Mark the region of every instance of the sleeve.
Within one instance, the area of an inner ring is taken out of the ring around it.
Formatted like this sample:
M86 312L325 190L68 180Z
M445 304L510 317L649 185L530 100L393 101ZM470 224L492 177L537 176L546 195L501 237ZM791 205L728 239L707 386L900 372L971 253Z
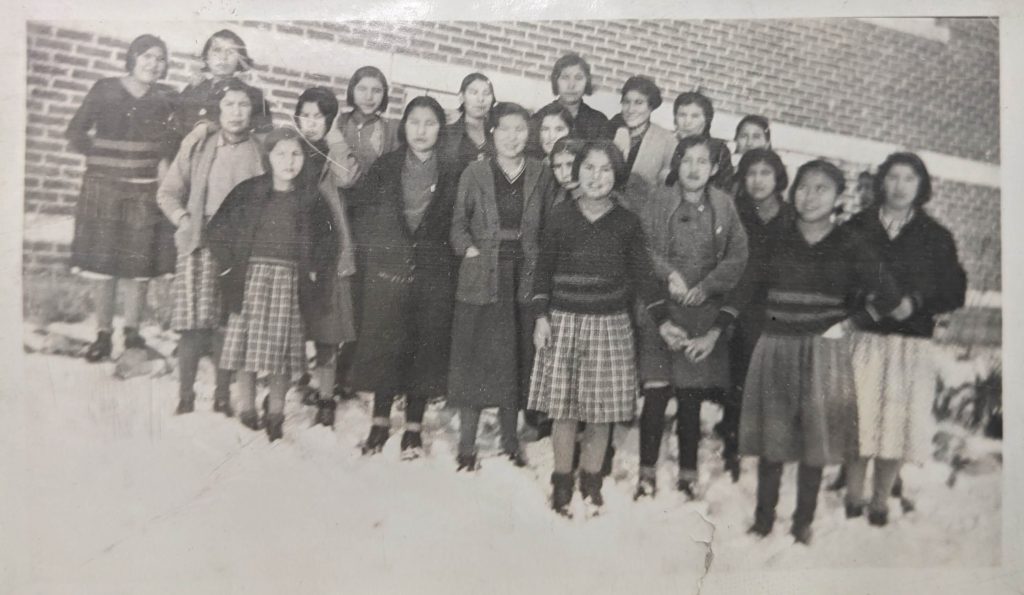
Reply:
M89 134L97 121L98 115L104 104L103 95L104 79L96 82L86 95L81 105L68 124L65 136L69 141L71 149L82 154L88 154L92 146L92 139Z
M467 168L462 174L459 182L452 219L452 224L450 232L450 241L453 251L459 256L463 256L468 248L475 245L470 229L470 224L474 210L476 201L475 195L478 191L473 182L470 168Z
M250 184L246 181L241 183L231 190L216 213L207 224L205 231L205 240L207 245L220 269L219 274L223 274L237 265L239 258L239 231L241 227L240 220L244 214L243 204Z
M156 197L158 206L170 222L177 226L184 215L188 213L187 206L190 188L191 164L191 156L195 145L183 144L180 148L158 188Z
M854 294L866 296L866 300L854 296L851 302L857 305L851 317L858 326L864 327L890 313L900 305L903 295L889 268L873 245L857 232L851 232L851 237L847 245L848 262L852 263L855 287Z
M541 228L539 252L537 263L534 275L533 290L530 307L535 318L546 316L549 309L553 275L560 249L560 238L563 234L557 218L554 218Z
M310 246L310 259L312 270L322 277L332 274L331 269L335 267L337 263L339 248L339 235L335 225L336 219L335 213L327 198L314 187L310 212L311 216L310 224L312 228L311 236L315 239Z
M353 187L360 178L358 168L350 167L353 152L338 129L333 128L328 134L328 163L338 188L345 189Z
M663 254L657 249L660 225L664 223L660 219L663 215L659 200L651 199L643 201L640 218L647 248L649 253L649 258L652 263L654 273L659 280L666 281L675 270L668 260L667 255Z
M626 263L635 292L640 298L654 321L659 325L668 318L667 289L655 273L654 265L647 246L647 239L641 225L635 224L627 245Z
M357 212L362 209L371 205L376 202L386 175L384 171L386 159L378 159L370 168L353 186L346 191L347 206Z
M936 234L936 239L929 248L930 260L929 264L933 271L932 281L930 285L912 293L915 309L929 315L937 315L955 310L963 306L965 302L967 283L966 273L959 261L955 242L948 230L940 228Z
M725 223L721 233L726 234L724 254L715 268L711 271L698 283L708 295L722 295L732 290L740 280L749 258L748 239L745 230L731 201L725 201ZM716 234L720 231L714 230Z
M334 226L337 248L338 270L351 274L355 272L355 260L353 240L346 207L342 203L342 196L337 190L336 182L329 167L325 168L320 186L320 193L330 212Z

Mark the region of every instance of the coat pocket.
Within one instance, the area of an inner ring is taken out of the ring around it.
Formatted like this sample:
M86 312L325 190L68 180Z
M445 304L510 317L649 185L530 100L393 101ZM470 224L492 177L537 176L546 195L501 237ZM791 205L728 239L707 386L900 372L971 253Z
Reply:
M456 297L458 301L474 304L484 304L489 303L488 280L489 270L487 254L483 252L475 257L463 257L459 268Z

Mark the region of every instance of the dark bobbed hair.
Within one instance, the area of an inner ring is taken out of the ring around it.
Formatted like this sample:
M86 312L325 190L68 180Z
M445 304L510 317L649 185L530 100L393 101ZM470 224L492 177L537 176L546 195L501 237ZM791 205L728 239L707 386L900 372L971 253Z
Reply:
M914 170L919 180L917 194L912 202L914 206L919 207L925 204L932 198L932 187L930 175L924 163L917 154L910 152L896 152L888 156L879 167L874 179L875 204L882 205L887 198L884 187L884 179L892 168L896 165L907 165Z
M554 65L550 77L553 95L558 96L558 90L557 81L564 69L574 66L580 66L584 73L586 78L586 83L583 95L590 96L593 92L592 78L590 66L584 58L577 54L573 53L569 53L559 58Z
M346 95L346 103L351 107L358 109L355 102L354 95L355 87L365 78L374 78L381 82L383 89L383 96L380 104L376 112L382 114L386 112L389 100L389 85L386 77L382 71L377 67L368 65L358 68L353 74L348 83Z
M671 158L670 166L670 170L665 183L666 186L673 186L677 182L679 177L678 170L681 162L687 150L697 146L704 146L707 148L713 169L719 167L718 156L717 152L713 150L710 138L705 136L691 136L680 140L675 149Z
M405 131L405 126L413 110L419 108L426 108L431 110L437 119L439 126L439 133L438 144L440 140L441 129L444 128L446 121L445 113L441 105L433 97L422 95L412 99L406 107L401 118L397 134L400 145L406 146L408 142Z
M164 41L160 38L151 34L144 34L135 38L130 44L126 53L125 64L126 69L129 74L134 70L138 56L144 53L154 47L159 47L163 50L165 61L164 69L159 78L162 79L166 77L168 69L167 62L169 59L168 49Z
M774 192L782 194L788 185L788 173L779 155L769 148L757 148L745 152L740 161L737 168L737 177L740 182L738 196L745 198L749 198L746 186L746 175L755 164L765 163L773 170L775 178Z
M746 124L754 124L763 130L766 139L770 147L771 139L771 133L768 119L762 116L754 114L749 114L742 118L737 125L734 140L738 138L741 130Z
M275 128L269 132L262 142L262 148L261 157L265 172L272 174L272 170L269 155L276 145L281 142L287 140L296 140L300 146L305 142L300 132L293 127L289 126Z
M459 93L460 94L464 93L473 82L482 81L487 83L490 89L492 96L492 110L497 101L494 89L493 84L487 76L479 72L474 72L465 76L460 84ZM459 104L458 110L460 113L464 113L465 109L463 104Z
M807 162L800 166L789 189L789 202L795 205L795 194L797 189L805 176L809 173L815 171L821 172L831 179L835 185L837 190L837 196L842 195L846 188L845 174L834 164L824 159L816 159Z
M516 115L522 117L529 126L531 120L529 112L519 104L511 102L497 102L492 108L489 115L488 126L488 130L491 131L499 125L501 119L508 116Z
M713 104L709 98L701 93L696 91L685 92L677 96L674 102L673 109L673 119L681 106L695 104L699 106L704 113L705 125L702 136L710 136L710 130L714 114Z
M227 40L235 44L238 53L240 58L238 69L242 73L253 67L253 62L249 56L245 42L240 36L230 29L223 29L216 32L209 37L205 43L200 56L204 63L202 70L206 71L210 68L205 64L214 39L218 38Z
M553 166L553 160L556 155L562 153L568 153L576 157L586 144L584 140L570 136L566 136L555 141L551 152L547 157L549 164Z
M294 115L298 117L303 106L308 102L316 103L320 111L325 116L326 130L330 130L339 111L339 103L333 91L323 86L316 86L307 89L301 94L296 103Z
M535 113L534 117L537 123L538 132L545 118L551 116L557 116L561 118L568 128L571 136L574 129L574 122L571 114L567 108L559 103L555 102L546 105Z
M622 88L621 97L623 100L629 91L636 91L647 97L647 101L651 111L657 109L662 103L662 97L660 89L658 88L653 79L642 75L635 75L626 80Z
M606 154L613 167L615 181L613 187L617 189L624 183L627 176L625 159L617 146L611 140L603 139L597 139L584 142L575 157L572 168L572 176L573 180L579 181L579 172L582 164L591 153L596 152L602 152ZM553 149L552 154L556 153Z
M253 114L261 107L258 102L257 90L238 79L234 78L228 78L222 81L217 81L214 85L209 108L209 114L212 119L219 120L220 114L220 103L228 92L233 91L239 91L245 93L248 97L252 105Z

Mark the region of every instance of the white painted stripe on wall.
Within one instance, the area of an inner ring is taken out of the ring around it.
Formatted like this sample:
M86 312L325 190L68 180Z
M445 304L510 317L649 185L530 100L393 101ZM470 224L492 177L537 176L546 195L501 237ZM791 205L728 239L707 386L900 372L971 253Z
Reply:
M392 80L405 85L447 93L456 93L463 77L471 71L468 67L435 62L412 56L362 48L356 49L337 43L248 28L234 27L246 41L251 57L258 63L300 70L311 66L325 74L348 77L357 68L364 65L376 65ZM916 150L936 178L994 188L1000 188L1000 166L932 151L817 130L779 122L772 122L773 145L779 152L846 160L851 162L878 165L890 153L900 150ZM198 54L209 35L224 27L224 23L209 22L157 21L135 24L140 28L136 33L151 32L163 38L173 50ZM552 101L550 82L511 75L495 70L483 72L492 80L499 100L514 101L535 109ZM53 22L57 26L83 30L125 39L125 23L107 21L85 22ZM711 133L716 137L731 140L737 124L743 115L716 111ZM619 93L602 90L587 99L588 104L607 114L619 112ZM671 101L667 100L652 116L652 121L669 129L673 129Z

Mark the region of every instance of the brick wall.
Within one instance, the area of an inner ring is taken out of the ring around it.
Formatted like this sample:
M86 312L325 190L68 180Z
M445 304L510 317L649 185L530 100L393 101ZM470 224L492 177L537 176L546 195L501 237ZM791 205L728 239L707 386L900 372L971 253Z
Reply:
M597 85L616 90L627 76L642 71L655 77L668 97L701 84L723 111L734 113L758 112L780 122L899 144L994 163L998 163L998 31L989 20L947 20L950 42L931 41L855 20L811 20L803 21L629 21L449 23L236 23L244 38L246 27L275 31L279 34L419 57L466 67L544 80L556 56L570 49L586 54L594 67ZM82 157L67 151L63 135L67 122L96 78L123 74L124 52L133 30L120 39L43 22L28 24L27 132L25 186L26 213L72 214L83 171ZM974 290L1000 289L999 190L950 182L936 170L936 195L930 209L955 235ZM316 84L329 85L343 95L347 79L329 74L262 64L257 67L258 83L267 93L279 122L287 119L301 90ZM66 260L66 245L30 241L25 244L25 269L52 267ZM183 88L199 65L194 56L173 49L167 83ZM392 81L390 112L397 117L406 101L407 88L400 81ZM873 164L843 163L852 183L857 172Z

